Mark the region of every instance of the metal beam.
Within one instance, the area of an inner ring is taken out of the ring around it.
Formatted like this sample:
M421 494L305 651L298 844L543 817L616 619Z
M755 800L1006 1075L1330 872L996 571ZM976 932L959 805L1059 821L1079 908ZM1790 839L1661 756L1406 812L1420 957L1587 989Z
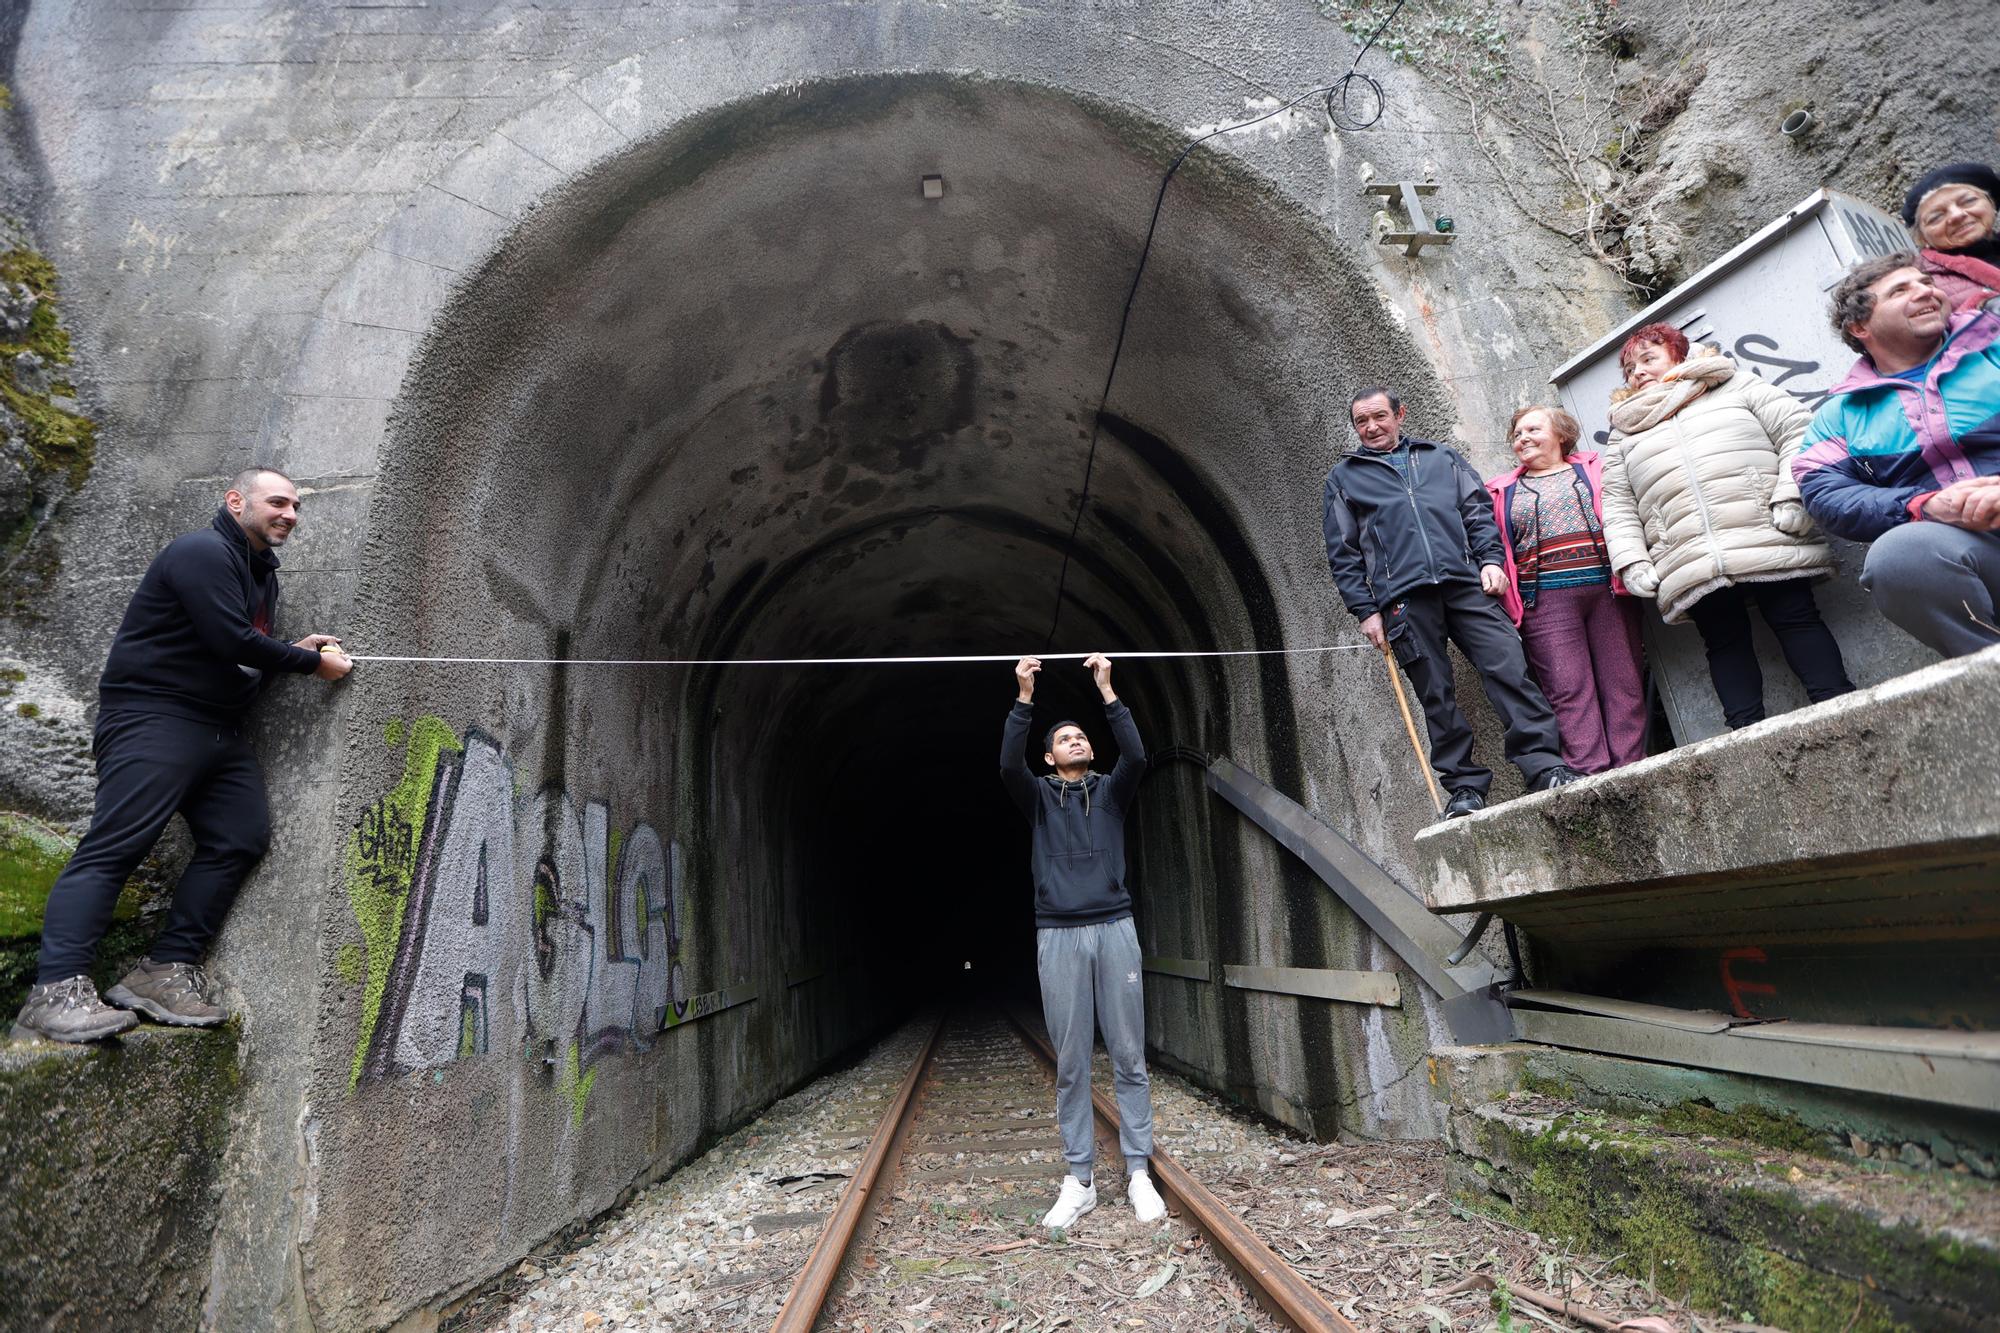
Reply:
M1224 965L1224 982L1229 987L1346 1002L1396 1007L1401 1005L1400 982L1397 973L1386 971L1321 969Z
M1504 977L1480 955L1455 968L1442 962L1463 942L1460 934L1427 910L1421 900L1314 814L1228 759L1215 758L1207 769L1207 785L1301 860L1444 1001L1442 1010L1455 1041L1471 1045L1513 1040L1513 1022L1498 990Z
M1142 961L1143 970L1152 973L1179 977L1205 982L1212 982L1214 978L1213 965L1208 961L1159 956L1145 956Z
M2000 1105L2000 1034L1931 1033L1899 1029L1857 1029L1849 1026L1794 1023L1760 1024L1711 1033L1587 1014L1521 1009L1513 1014L1523 1039L1579 1050L1737 1073L1986 1111Z

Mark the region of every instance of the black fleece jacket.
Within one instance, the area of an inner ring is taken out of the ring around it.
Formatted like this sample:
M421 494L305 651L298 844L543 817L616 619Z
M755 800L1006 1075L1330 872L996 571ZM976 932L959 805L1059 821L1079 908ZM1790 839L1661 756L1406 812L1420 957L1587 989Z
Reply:
M1323 524L1326 552L1332 578L1346 606L1357 620L1364 620L1419 587L1476 578L1481 564L1504 564L1502 543L1489 495L1479 474L1452 448L1427 440L1403 437L1408 449L1405 469L1400 469L1383 454L1360 445L1336 461L1323 487Z
M1067 781L1053 774L1038 777L1027 764L1025 748L1033 715L1033 705L1016 700L1005 721L1000 758L1001 778L1010 796L1031 825L1036 924L1040 927L1072 927L1118 920L1133 914L1126 882L1124 822L1146 766L1145 749L1128 707L1116 699L1105 705L1105 714L1119 747L1119 759L1109 775L1089 771L1081 781Z
M252 551L245 533L226 508L219 508L210 528L177 537L154 558L127 607L99 682L100 711L142 711L231 726L256 699L273 671L310 673L317 669L321 655L271 637L278 613L278 559L270 551Z

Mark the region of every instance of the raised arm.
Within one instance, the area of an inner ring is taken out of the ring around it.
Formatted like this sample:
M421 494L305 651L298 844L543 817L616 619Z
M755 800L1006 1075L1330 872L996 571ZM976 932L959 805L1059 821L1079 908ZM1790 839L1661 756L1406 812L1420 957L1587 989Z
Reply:
M1042 668L1039 659L1024 656L1016 665L1017 697L1004 723L999 762L1001 779L1010 796L1025 816L1033 817L1036 777L1026 761L1025 745L1033 716L1032 701L1035 675Z
M1107 779L1110 792L1122 807L1127 805L1146 769L1146 754L1143 742L1129 708L1118 699L1111 683L1111 660L1099 652L1086 659L1085 666L1090 669L1105 707L1106 718L1119 747L1119 759Z

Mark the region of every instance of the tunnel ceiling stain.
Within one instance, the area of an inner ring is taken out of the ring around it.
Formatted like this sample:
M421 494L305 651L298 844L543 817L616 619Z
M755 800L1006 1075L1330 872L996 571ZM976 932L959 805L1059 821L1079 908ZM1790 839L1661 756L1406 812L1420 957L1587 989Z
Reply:
M714 113L600 168L531 216L435 326L399 401L372 550L408 648L450 649L478 622L489 641L543 647L560 632L578 653L614 655L1008 651L1041 647L1102 373L1157 177L1179 142L1175 132L1046 89L915 75L828 84ZM1324 575L1296 516L1315 507L1341 391L1323 371L1331 363L1366 373L1406 348L1366 318L1380 303L1339 245L1241 170L1203 152L1176 178L1136 313L1079 538L1064 633L1096 647L1269 646L1278 635L1274 587ZM927 201L912 183L937 170L952 182L944 198Z

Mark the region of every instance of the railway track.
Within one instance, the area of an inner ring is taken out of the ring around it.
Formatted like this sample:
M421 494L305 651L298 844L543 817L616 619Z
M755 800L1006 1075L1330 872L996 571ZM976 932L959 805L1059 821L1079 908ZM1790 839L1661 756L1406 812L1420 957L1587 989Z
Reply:
M951 1275L954 1264L970 1268L964 1235L951 1228L911 1226L911 1216L1005 1219L1017 1229L1034 1228L1065 1171L1054 1111L1053 1054L1036 1032L999 1016L965 1014L938 1019L887 1105L858 1166L826 1222L771 1328L773 1333L794 1333L844 1324L843 1307L864 1268L883 1268L873 1255L898 1235L916 1234L915 1255L903 1244L892 1261L897 1272ZM1182 1254L1203 1246L1236 1275L1246 1293L1279 1325L1314 1333L1353 1333L1354 1327L1312 1286L1167 1152L1155 1148L1153 1178L1174 1216L1200 1234L1172 1241ZM1122 1160L1117 1149L1116 1110L1108 1092L1094 1092L1099 1143L1096 1168L1100 1217L1086 1217L1073 1229L1082 1244L1107 1208L1125 1211ZM1048 1247L1044 1238L1033 1236L971 1250L984 1262ZM1073 1276L1083 1295L1106 1289L1129 1297L1108 1272ZM1178 1271L1170 1262L1135 1290L1152 1296ZM989 1298L997 1311L1010 1309L1009 1297L996 1288Z

